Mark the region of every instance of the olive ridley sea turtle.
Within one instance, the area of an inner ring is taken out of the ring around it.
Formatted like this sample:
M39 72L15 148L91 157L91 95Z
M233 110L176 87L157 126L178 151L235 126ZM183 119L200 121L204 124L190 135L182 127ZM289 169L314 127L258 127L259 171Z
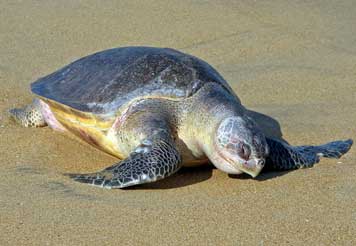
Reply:
M117 163L97 173L68 175L74 180L106 188L119 188L156 181L168 177L176 172L183 166L195 165L205 163L209 160L219 169L230 174L248 173L255 178L264 167L273 170L286 170L309 167L318 162L320 157L338 158L348 151L353 143L351 139L344 141L336 141L317 146L292 146L285 142L265 136L254 121L247 114L239 99L221 75L210 65L195 57L173 49L148 47L124 47L111 49L96 53L80 59L45 77L39 79L31 85L32 92L37 96L30 105L9 111L15 120L25 127L40 127L48 125L57 131L68 131L95 147L121 159Z

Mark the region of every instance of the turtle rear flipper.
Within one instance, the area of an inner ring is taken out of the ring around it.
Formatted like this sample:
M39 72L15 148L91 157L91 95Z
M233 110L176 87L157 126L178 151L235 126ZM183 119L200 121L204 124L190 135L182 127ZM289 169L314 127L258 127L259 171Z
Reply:
M34 99L32 103L22 108L18 108L10 109L9 112L14 119L20 124L25 127L42 127L47 125L47 124L42 114L40 102L38 99Z
M333 158L340 158L344 154L352 147L353 141L350 139L343 141L336 141L328 143L323 145L315 146L291 146L281 141L274 139L270 138L266 138L270 151L269 155L266 159L265 169L270 170L289 170L301 168L312 167L314 164L319 162L320 157Z
M97 173L87 174L66 174L70 177L79 182L110 189L113 188L122 188L135 185L157 181L173 174L181 167L181 159L178 152L172 143L163 139L156 139L154 140L144 140L142 145L138 147L131 153L129 157L124 160ZM147 145L144 143L150 143Z

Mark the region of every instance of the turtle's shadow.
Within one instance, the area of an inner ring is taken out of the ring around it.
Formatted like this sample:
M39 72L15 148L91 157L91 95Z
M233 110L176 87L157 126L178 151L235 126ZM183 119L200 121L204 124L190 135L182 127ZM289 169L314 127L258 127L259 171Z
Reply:
M277 171L279 172L273 171L262 171L257 177L253 178L249 175L244 173L242 174L237 175L231 174L227 175L231 178L236 179L253 179L259 181L263 181L268 180L274 178L278 178L276 177L282 176L294 170L289 170L291 171Z
M213 165L202 165L204 166L192 167L184 167L180 169L177 173L169 177L159 181L142 185L137 186L133 186L125 188L126 190L147 189L170 189L182 187L202 182L211 178L214 167Z
M216 168L212 165L202 165L204 166L182 168L179 172L174 175L170 177L157 182L132 187L124 188L127 189L169 189L181 187L190 185L202 182L209 179L212 175L213 169ZM286 142L283 138L283 136L279 122L275 119L269 116L254 111L248 110L247 113L259 126L266 136L275 138L280 140ZM263 181L269 179L275 178L286 174L291 171L276 172L272 171L262 171L262 173L254 179L259 181ZM240 175L229 175L230 178L245 179L251 179L253 178L246 174L242 174Z
M265 135L265 136L274 138L286 142L283 138L283 136L279 122L275 119L271 117L261 113L255 111L249 110L247 110L247 115L253 119L257 124Z

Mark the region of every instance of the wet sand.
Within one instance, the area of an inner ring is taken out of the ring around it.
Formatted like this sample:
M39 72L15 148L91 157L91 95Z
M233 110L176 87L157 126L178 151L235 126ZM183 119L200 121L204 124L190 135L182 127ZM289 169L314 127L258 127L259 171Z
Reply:
M356 6L353 1L255 1L187 1L9 1L0 3L0 174L0 245L112 245L116 244L143 245L356 245L356 152L354 148L340 160L324 159L313 168L283 173L264 173L255 180L246 176L232 177L210 167L185 169L164 181L127 190L105 190L76 183L63 176L62 173L95 171L114 163L116 159L70 137L56 133L47 128L37 129L22 128L10 120L6 110L12 107L29 103L32 98L29 88L31 82L82 56L107 48L131 45L145 45L177 48L202 58L216 67L237 92L244 105L275 120L283 137L292 144L318 144L337 139L356 138Z

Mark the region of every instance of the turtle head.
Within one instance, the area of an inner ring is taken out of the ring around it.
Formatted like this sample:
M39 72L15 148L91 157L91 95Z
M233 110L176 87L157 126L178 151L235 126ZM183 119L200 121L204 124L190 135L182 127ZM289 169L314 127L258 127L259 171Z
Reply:
M268 154L269 149L264 135L255 123L249 117L246 116L242 117L227 117L220 122L215 133L213 144L214 151L210 159L214 164L216 166L223 171L232 174L238 174L243 172L255 177L258 175L264 166L265 158Z

